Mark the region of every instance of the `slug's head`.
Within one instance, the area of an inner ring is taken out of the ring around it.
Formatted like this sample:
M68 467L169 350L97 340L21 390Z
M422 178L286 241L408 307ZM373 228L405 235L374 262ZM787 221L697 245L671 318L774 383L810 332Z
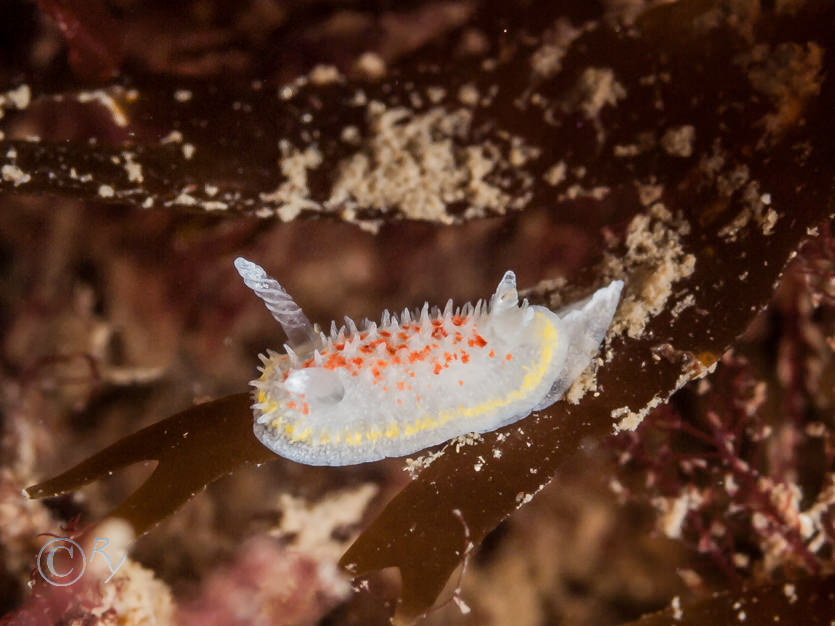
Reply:
M343 399L345 391L337 373L332 370L320 367L309 367L305 368L292 370L283 384L285 389L295 395L308 398L312 403L324 405L335 405Z

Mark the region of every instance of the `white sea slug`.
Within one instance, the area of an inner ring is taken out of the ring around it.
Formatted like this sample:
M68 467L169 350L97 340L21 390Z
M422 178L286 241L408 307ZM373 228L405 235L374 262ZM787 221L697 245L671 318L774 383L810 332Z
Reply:
M313 326L282 286L257 265L239 257L234 264L246 284L262 299L287 334L286 354L269 351L262 359L261 376L255 381L254 432L258 439L276 454L304 464L342 466L407 455L466 433L491 431L521 419L556 402L589 363L611 322L623 284L616 280L584 300L556 312L518 300L515 273L507 271L489 301L454 309L450 299L443 311L425 304L421 310L404 310L400 316L384 311L380 325L366 321L359 328L349 317L340 329L333 322L328 336Z

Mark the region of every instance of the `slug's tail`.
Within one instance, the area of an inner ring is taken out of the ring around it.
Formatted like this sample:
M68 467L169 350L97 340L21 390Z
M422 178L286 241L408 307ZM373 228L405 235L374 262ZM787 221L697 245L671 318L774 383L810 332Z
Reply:
M281 325L287 337L289 346L297 352L306 352L306 349L316 345L319 337L314 328L299 306L279 283L268 275L262 267L239 256L233 263L247 287L253 290L257 296L265 302L267 308Z

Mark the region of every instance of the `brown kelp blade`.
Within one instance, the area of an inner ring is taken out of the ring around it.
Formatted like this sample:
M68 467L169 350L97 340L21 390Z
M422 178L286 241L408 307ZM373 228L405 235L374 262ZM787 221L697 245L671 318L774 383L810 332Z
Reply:
M810 626L829 626L832 622L832 610L835 605L835 575L801 579L788 583L761 586L738 592L721 593L690 603L682 603L680 607L671 607L657 613L645 616L624 626L666 626L670 624L685 626L718 626L747 623L754 624L802 624Z
M72 491L134 463L149 460L159 461L157 467L147 480L126 500L116 507L108 516L125 519L139 536L170 514L212 482L244 465L262 463L278 458L253 436L249 393L240 393L192 407L154 424L122 439L56 477L25 489L29 498L45 498Z

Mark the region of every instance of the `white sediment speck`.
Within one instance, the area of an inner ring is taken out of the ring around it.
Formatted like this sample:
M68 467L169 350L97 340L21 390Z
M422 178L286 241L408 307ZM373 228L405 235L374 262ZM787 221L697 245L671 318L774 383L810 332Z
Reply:
M23 171L23 170L16 165L10 164L2 165L2 170L0 170L4 181L12 183L15 187L28 182L31 180L31 176Z

